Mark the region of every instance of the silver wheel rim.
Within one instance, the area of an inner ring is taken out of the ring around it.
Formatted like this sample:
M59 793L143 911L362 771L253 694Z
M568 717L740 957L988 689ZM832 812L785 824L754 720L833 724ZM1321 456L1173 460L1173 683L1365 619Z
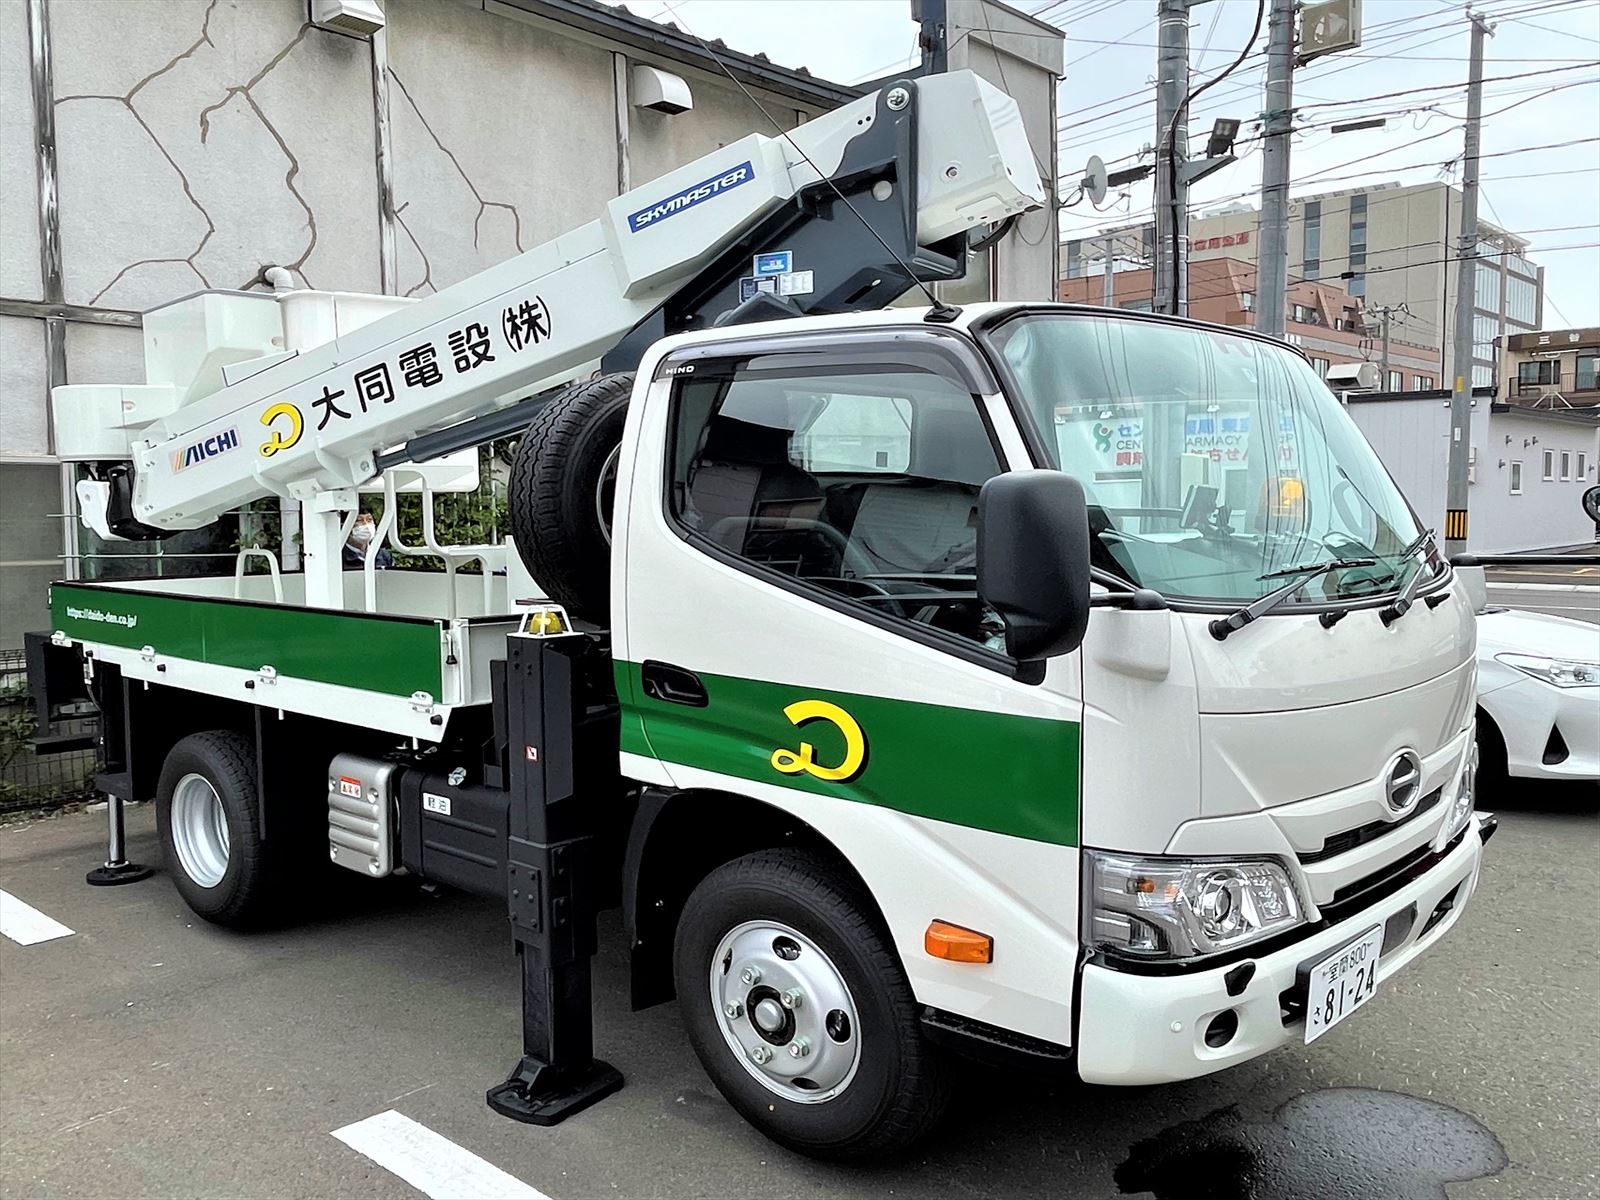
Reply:
M718 944L710 966L709 998L727 1046L746 1071L769 1091L795 1103L819 1104L839 1096L854 1079L860 1060L860 1022L856 1005L840 970L815 942L791 927L771 921L745 922L726 933Z
M171 806L171 829L174 846L182 869L191 880L205 888L215 887L223 878L229 862L229 835L226 814L221 800L211 781L197 773L189 773L179 780L174 791Z
M612 543L611 515L610 507L614 507L614 499L621 447L620 442L609 454L604 462L596 484L595 495L596 513L601 531L608 546ZM608 507L608 499L612 503Z

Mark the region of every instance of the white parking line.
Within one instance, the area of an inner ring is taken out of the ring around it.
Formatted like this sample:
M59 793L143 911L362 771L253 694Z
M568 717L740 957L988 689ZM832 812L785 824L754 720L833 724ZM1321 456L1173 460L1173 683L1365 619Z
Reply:
M4 890L0 890L0 933L21 945L30 945L72 935L74 930L55 920Z
M331 1135L436 1200L551 1200L548 1196L432 1130L392 1109L334 1131Z

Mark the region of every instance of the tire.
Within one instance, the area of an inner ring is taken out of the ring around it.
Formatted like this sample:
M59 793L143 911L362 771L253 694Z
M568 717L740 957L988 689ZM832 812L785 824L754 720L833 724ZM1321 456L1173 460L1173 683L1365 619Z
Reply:
M157 793L157 826L165 861L179 893L195 914L220 925L242 929L263 923L273 899L273 864L261 839L254 750L246 737L233 731L209 731L186 736L173 747L163 765Z
M1477 804L1498 802L1509 785L1508 756L1503 736L1492 718L1480 708L1476 715L1476 740L1479 756L1476 778Z
M517 549L528 570L549 595L574 615L599 624L609 623L610 561L609 510L603 524L599 496L608 465L615 472L614 453L620 445L634 376L623 372L572 385L553 397L534 417L518 447L509 478L509 517Z
M678 925L674 950L675 983L690 1041L709 1075L728 1102L768 1138L804 1155L843 1161L877 1160L904 1151L934 1126L949 1102L951 1087L947 1059L921 1034L919 1009L888 937L855 884L818 855L788 849L757 852L719 867L699 884L688 899ZM774 1009L770 1002L798 984L803 1002ZM763 1033L756 1023L786 1009L782 1026ZM802 1036L809 1045L804 1059L788 1052ZM739 963L761 966L762 974L751 981ZM765 1048L770 1064L755 1066L753 1052ZM740 1003L737 1017L724 1008L731 1000ZM845 989L842 1001L828 970Z

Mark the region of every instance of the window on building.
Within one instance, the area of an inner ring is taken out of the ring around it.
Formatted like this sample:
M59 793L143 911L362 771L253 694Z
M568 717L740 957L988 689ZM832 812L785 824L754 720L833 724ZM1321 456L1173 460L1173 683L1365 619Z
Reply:
M1494 343L1501 330L1500 318L1478 312L1473 319L1473 352L1474 358L1492 363L1497 360L1497 352Z
M1317 279L1320 274L1320 201L1310 201L1305 204L1303 227L1303 259L1302 272L1307 279Z
M1583 451L1577 452L1576 471L1576 477L1579 482L1586 482L1588 473L1587 454Z
M1495 368L1492 364L1482 363L1474 363L1472 370L1472 384L1473 388L1494 386L1496 377Z
M1141 299L1120 302L1117 306L1122 309L1131 311L1146 312L1152 311L1152 302L1150 298L1145 298Z
M1398 370L1389 370L1385 382L1385 387L1386 391L1398 393L1403 390L1403 379L1402 372Z
M1419 374L1414 377L1414 390L1422 391L1427 390L1433 390L1437 385L1436 379L1432 375Z
M934 366L873 368L851 363L765 366L761 361L705 365L678 383L669 510L692 543L730 558L777 586L827 594L875 623L915 627L954 639L989 644L984 609L974 594L978 490L999 469L997 456L973 398L964 386Z
M1511 495L1519 495L1523 494L1522 481L1522 473L1523 465L1521 461L1513 460L1510 464L1510 484L1509 491Z
M1312 367L1320 378L1326 379L1330 366L1330 360L1326 358L1312 357L1310 360Z
M1546 449L1542 455L1542 480L1552 482L1555 478L1555 451Z
M1558 380L1558 362L1553 359L1538 359L1518 363L1517 395L1539 395L1544 388L1555 385Z
M1572 477L1572 455L1571 451L1565 450L1560 451L1560 472L1559 479L1562 481L1571 481Z
M1365 298L1367 294L1367 281L1364 274L1358 274L1348 282L1348 290L1351 295L1358 298Z
M1497 262L1485 262L1481 260L1476 264L1474 295L1474 301L1476 309L1497 314L1501 312L1501 289L1503 274Z
M1316 322L1316 310L1310 306L1294 303L1291 307L1291 315L1294 322L1311 324Z
M1600 387L1600 350L1581 351L1576 357L1574 383L1575 390L1595 390Z
M1255 292L1246 290L1240 293L1240 302L1242 310L1246 312L1252 312L1255 308Z
M1505 282L1505 311L1507 319L1530 328L1536 327L1538 320L1538 295L1537 284L1532 280L1522 278L1514 274L1507 274Z

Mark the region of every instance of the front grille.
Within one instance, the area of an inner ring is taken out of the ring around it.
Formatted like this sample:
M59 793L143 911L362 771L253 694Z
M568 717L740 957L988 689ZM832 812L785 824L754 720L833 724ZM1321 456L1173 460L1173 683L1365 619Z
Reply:
M1442 798L1442 787L1425 796L1411 813L1399 821L1392 822L1379 820L1329 836L1320 850L1297 854L1299 861L1305 865L1316 863L1345 853L1402 827L1434 808Z

